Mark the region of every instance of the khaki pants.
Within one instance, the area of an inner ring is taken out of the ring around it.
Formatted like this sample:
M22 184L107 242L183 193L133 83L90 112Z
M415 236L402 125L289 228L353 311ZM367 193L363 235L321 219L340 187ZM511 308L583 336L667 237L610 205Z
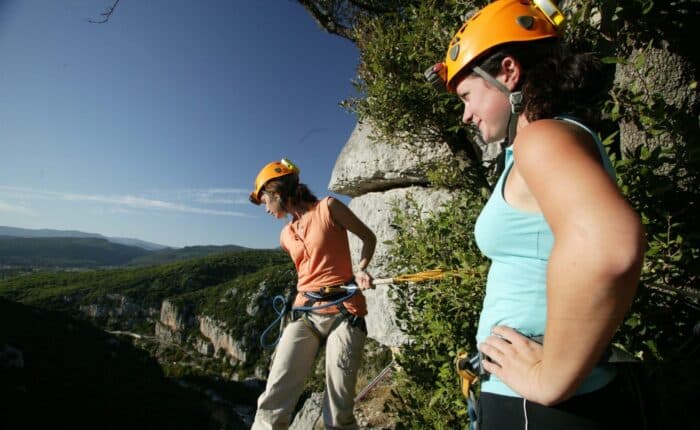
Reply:
M285 328L277 346L268 378L265 392L258 398L258 409L251 430L275 430L288 428L293 410L303 390L304 383L313 368L317 352L320 347L319 339L300 317ZM323 416L326 429L358 429L353 413L356 379L366 335L362 328L351 326L348 320L340 315L324 315L309 313L307 318L326 339L325 375L326 385L323 402Z

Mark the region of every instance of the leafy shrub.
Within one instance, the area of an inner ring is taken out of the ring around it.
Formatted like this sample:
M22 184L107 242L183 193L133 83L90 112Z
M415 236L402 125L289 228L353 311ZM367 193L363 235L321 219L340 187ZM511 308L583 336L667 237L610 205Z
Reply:
M391 291L397 305L396 316L411 341L402 348L397 359L401 369L397 376L399 384L395 394L398 399L392 406L401 418L398 428L424 428L428 424L433 428L466 428L466 407L455 379L454 360L459 350L475 351L476 322L482 303L487 263L476 247L472 233L474 220L484 201L482 196L463 193L440 209L433 217L421 218L422 208L409 198L410 209L405 212L395 211L392 225L396 228L391 264L395 273L415 273L435 268L454 272L441 280L395 285Z

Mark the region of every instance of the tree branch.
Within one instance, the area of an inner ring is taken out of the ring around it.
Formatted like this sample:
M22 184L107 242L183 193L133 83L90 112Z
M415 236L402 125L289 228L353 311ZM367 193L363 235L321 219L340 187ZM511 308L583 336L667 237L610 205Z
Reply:
M113 13L118 4L120 0L115 0L112 6L105 9L106 10L99 15L103 17L103 18L99 20L88 19L88 22L96 24L100 24L108 22L108 21Z
M356 42L354 35L354 23L363 17L380 16L390 14L398 11L410 4L419 3L421 0L295 0L301 5L310 13L318 25L326 31L350 40Z
M348 0L349 3L367 12L371 12L377 15L379 15L393 12L397 9L397 5L403 2L397 2L397 4L392 4L395 2L387 2L390 4L383 6L379 5L374 2L370 1L352 0ZM404 3L412 3L407 1Z
M302 5L312 16L319 26L326 30L328 32L350 40L354 42L354 38L352 32L352 28L339 22L341 20L330 10L320 7L317 1L311 0L298 0L298 3Z

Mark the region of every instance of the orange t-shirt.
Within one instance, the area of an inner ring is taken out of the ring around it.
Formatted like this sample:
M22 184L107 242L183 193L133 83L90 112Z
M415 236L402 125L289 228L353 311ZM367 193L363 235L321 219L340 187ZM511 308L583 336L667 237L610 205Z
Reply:
M296 221L291 221L281 230L280 241L282 247L291 257L295 265L298 276L297 293L294 306L303 306L307 299L301 292L308 291L317 291L322 287L339 285L354 281L347 230L333 221L328 205L332 197L326 197L319 201ZM357 293L343 303L350 313L363 317L367 312L365 298L361 291ZM317 311L321 313L336 313L340 311L334 305ZM315 306L323 304L323 302L316 302Z

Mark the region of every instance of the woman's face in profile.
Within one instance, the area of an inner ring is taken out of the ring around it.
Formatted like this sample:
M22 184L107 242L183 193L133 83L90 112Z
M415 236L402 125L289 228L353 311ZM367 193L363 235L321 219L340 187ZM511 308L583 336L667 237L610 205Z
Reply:
M263 191L260 201L265 205L266 212L271 215L278 219L282 218L286 215L286 211L283 206L280 196L278 194L269 192L267 191Z
M462 121L466 124L471 124L478 129L483 140L487 143L497 142L505 138L507 131L507 126L510 114L510 107L507 96L478 75L472 73L464 77L456 86L456 94L465 106Z

